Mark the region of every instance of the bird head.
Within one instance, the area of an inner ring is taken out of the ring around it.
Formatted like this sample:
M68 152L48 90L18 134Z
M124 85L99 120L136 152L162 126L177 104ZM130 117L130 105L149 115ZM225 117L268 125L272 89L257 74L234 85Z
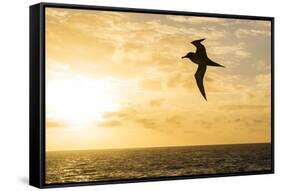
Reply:
M184 57L183 55L182 59L187 58L191 59L194 55L194 53L191 52L187 53Z
M201 39L192 41L191 43L193 44L200 43L206 39L204 38Z

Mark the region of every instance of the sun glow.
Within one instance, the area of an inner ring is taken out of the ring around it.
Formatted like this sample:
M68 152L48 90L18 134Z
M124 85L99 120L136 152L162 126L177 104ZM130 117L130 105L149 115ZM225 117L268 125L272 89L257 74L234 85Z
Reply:
M49 113L48 117L62 121L70 126L74 126L79 127L91 122L95 122L101 120L104 113L116 110L119 107L116 100L117 98L115 88L112 80L107 78L99 79L92 79L80 76L74 76L74 77L62 79L57 79L49 81L46 86L46 97L47 109Z

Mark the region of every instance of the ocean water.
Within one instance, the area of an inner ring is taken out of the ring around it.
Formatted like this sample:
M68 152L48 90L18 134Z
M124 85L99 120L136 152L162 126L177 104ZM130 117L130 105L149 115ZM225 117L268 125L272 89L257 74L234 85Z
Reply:
M242 144L240 145L224 145L202 146L171 147L151 148L123 149L94 150L80 151L64 151L46 152L46 184L57 183L66 183L96 181L144 178L151 178L165 176L174 176L197 175L221 173L226 173L241 172L271 170L271 144Z

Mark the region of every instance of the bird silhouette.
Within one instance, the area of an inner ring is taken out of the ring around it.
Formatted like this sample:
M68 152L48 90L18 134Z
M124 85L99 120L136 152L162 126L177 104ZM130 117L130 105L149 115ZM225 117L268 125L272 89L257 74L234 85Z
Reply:
M202 95L207 102L207 99L204 87L203 80L204 76L206 72L207 66L224 67L224 66L210 60L207 55L206 49L203 44L200 43L206 39L198 39L200 40L195 40L191 42L196 48L196 52L189 52L184 56L181 58L189 58L193 63L198 64L198 67L196 72L195 75L196 82L199 89Z

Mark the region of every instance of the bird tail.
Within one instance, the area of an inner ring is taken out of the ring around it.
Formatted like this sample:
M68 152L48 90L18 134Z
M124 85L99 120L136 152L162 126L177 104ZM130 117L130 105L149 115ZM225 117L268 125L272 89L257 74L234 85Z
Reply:
M224 66L212 61L213 60L208 60L210 61L206 64L209 66L222 67L226 67Z

